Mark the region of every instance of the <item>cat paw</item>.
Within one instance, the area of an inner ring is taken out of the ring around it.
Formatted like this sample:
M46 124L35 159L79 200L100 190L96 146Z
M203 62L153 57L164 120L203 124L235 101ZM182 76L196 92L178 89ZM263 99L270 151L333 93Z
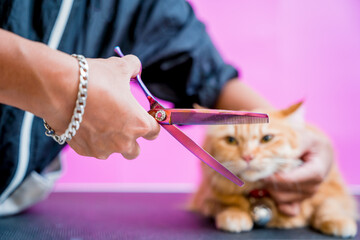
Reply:
M253 227L253 222L251 216L247 213L237 209L228 209L221 212L217 215L215 220L216 222L216 226L217 228L225 231L237 233L245 231L250 231Z
M213 216L217 213L216 212L220 211L220 207L218 203L214 201L207 200L206 202L205 200L201 207L202 214L207 217Z
M335 219L322 221L319 226L319 230L324 233L330 235L332 235L344 238L348 238L353 237L356 235L357 231L357 226L356 222L352 219L344 218L339 218Z

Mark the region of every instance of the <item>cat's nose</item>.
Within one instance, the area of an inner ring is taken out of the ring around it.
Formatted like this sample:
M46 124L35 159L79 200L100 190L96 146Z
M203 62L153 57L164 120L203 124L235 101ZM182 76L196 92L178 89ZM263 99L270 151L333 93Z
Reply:
M247 162L251 162L249 161L253 160L253 156L251 155L245 155L241 157L243 158L242 159Z

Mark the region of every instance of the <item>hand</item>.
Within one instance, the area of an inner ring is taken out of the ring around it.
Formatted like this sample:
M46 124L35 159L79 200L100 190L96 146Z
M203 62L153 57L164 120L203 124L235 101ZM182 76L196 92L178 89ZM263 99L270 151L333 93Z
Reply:
M68 143L76 152L82 155L91 156L102 159L106 159L111 154L115 152L121 153L126 159L133 159L139 155L140 149L136 139L140 137L143 137L149 140L156 138L160 129L159 125L138 103L131 93L129 83L130 79L136 76L140 72L141 66L139 59L133 55L128 55L122 58L113 57L108 59L87 59L89 66L89 70L88 97L83 120L77 133ZM59 126L58 129L66 129L66 127L53 123L49 122L50 126L54 125L54 127ZM62 122L67 122L70 120L62 120Z
M139 59L131 55L120 58L98 59L87 59L89 66L88 97L83 120L77 133L68 143L78 154L105 159L113 152L119 152L126 158L131 159L136 157L139 153L139 146L135 140L140 137L151 139L156 138L159 132L159 125L135 100L130 91L129 80L140 72L141 66ZM67 54L51 49L43 44L27 40L14 34L0 29L0 74L2 78L0 82L0 103L7 104L33 113L37 116L45 119L58 135L64 133L67 128L72 116L77 96L79 81L79 66L77 60Z
M301 144L303 149L302 154L300 157L304 162L304 164L295 170L289 172L276 174L277 175L265 179L265 187L269 192L273 199L278 204L278 210L285 215L294 216L299 214L300 210L300 203L305 199L310 197L318 190L319 186L325 179L331 167L333 160L332 148L328 139L320 133L309 130L301 135Z

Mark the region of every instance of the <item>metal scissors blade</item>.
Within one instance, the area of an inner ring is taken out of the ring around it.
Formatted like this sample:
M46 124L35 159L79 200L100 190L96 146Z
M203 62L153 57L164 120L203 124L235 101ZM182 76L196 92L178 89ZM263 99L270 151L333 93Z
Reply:
M268 118L266 114L249 113L245 114L240 112L237 115L235 111L222 111L217 110L195 111L194 116L188 116L189 110L186 110L187 114L182 113L174 109L165 109L153 96L142 81L140 75L136 75L136 80L146 96L150 104L150 110L149 112L161 125L165 129L184 146L196 156L205 163L219 173L234 183L240 186L244 184L238 177L225 167L198 145L190 138L174 125L170 125L172 124L181 122L182 124L194 122L194 124L199 124L204 121L208 124L212 122L220 122L217 116L223 114L223 116L219 118L223 119L223 123L230 124L236 121L236 123L243 121L243 123L251 122L257 119L256 121L268 121ZM115 51L120 57L124 56L119 47L115 47ZM230 119L231 112L233 115L233 120ZM169 114L165 114L167 110ZM173 122L169 121L173 118ZM239 120L243 118L245 120ZM175 115L171 114L175 113Z
M235 111L222 110L208 109L161 109L163 110L155 109L150 109L149 114L159 121L160 124L193 125L217 125L240 124L264 123L268 123L268 115L266 114L249 112Z
M231 181L241 187L244 183L235 175L215 159L207 152L197 144L190 138L178 128L174 125L163 125L161 126L165 129L176 139L186 148L206 164L213 169Z

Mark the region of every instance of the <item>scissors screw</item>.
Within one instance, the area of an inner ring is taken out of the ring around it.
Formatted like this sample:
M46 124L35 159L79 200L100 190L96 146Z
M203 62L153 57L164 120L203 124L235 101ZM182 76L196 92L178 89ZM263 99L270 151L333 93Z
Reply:
M155 114L155 119L158 121L164 121L166 118L166 114L164 110L158 110Z

